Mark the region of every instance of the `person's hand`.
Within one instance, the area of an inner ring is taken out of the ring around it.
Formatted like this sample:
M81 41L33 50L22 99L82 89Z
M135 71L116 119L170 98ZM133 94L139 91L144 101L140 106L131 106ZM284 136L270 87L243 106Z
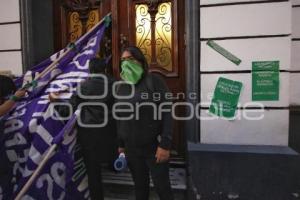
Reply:
M125 152L125 148L119 147L118 150L119 155L120 153L124 153Z
M53 92L55 93L50 93L48 97L50 102L54 102L57 98L58 99L60 93L58 92Z
M15 96L18 98L21 98L25 96L26 92L26 90L23 90L19 89L21 90L17 90L14 95Z
M158 147L156 153L155 158L156 156L156 162L159 163L168 161L170 157L170 150L166 150L160 147Z

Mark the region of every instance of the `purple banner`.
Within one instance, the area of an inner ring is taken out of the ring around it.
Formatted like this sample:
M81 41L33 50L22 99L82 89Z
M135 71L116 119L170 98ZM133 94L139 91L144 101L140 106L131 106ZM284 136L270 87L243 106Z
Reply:
M76 143L76 129L72 130L75 122L74 115L67 124L52 118L52 111L48 98L49 92L65 91L62 97L68 99L76 90L78 83L86 79L88 75L88 70L89 60L95 56L99 49L100 42L105 30L105 24L103 23L95 29L75 43L76 47L64 56L67 48L55 54L34 68L16 81L19 87L23 84L33 79L53 62L57 59L61 58L56 68L52 70L44 76L37 80L37 86L29 92L27 97L17 104L14 110L7 115L3 117L4 125L4 133L0 135L0 164L1 172L7 173L1 173L0 182L0 200L5 200L14 199L33 173L45 155L50 146L55 143L60 143L58 149L54 152L42 171L22 199L31 200L35 199L39 200L44 199L89 199L89 194L84 163L80 155L79 147Z

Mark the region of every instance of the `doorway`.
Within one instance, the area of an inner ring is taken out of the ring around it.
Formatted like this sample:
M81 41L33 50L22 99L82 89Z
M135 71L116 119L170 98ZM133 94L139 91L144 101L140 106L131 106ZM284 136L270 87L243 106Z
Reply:
M67 0L61 1L54 1L54 13L55 49L59 50L77 39L106 15L111 12L112 18L111 30L107 33L104 40L105 50L102 55L112 54L112 72L116 78L120 75L119 60L122 49L129 45L135 45L141 48L148 61L151 72L160 74L164 79L176 98L175 101L184 101L185 87L185 48L184 39L185 23L184 14L185 1L181 0L88 0L77 0L75 1ZM186 138L184 132L184 121L176 121L174 125L172 152L173 158L180 159L184 159L185 155ZM184 112L184 108L177 108L176 115L181 116Z

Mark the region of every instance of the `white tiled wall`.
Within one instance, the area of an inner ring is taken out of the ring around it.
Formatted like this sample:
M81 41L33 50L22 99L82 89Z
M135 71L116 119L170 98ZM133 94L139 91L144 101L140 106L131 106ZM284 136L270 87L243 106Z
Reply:
M266 1L264 0L200 0L200 5L205 5L218 4L231 3L246 2L251 2Z
M217 53L211 48L207 45L205 40L201 42L201 70L206 72L211 71L234 71L251 70L252 66L252 61L271 60L280 60L280 69L285 70L290 69L290 57L286 56L286 54L290 55L291 47L291 37L281 37L279 38L266 38L250 39L228 40L215 41L224 48L228 50L242 60L241 64L238 66L226 59L221 55Z
M291 95L290 101L291 105L295 105L299 106L300 104L300 87L299 89L300 83L300 33L300 7L293 7L292 10L292 38L294 39L292 42L292 46L291 51L292 49L291 56L291 71L295 72L291 74L290 87L290 97ZM297 0L293 1L294 6L295 5L300 5L300 0Z
M20 28L20 24L8 24L6 25L0 25L0 50L21 49L21 37Z
M300 71L300 41L292 41L291 56L291 70L294 71Z
M22 56L20 51L16 51L18 52L4 52L0 53L0 71L3 70L10 70L15 74L20 75L18 74L22 74Z
M0 0L0 23L7 22L13 22L18 21L20 20L19 1L20 0Z
M268 35L285 34L291 33L291 2L284 2L282 3L254 4L244 5L221 6L213 7L205 7L201 8L200 13L200 17L201 21L200 25L201 29L201 37L204 38L225 37L236 36Z
M295 5L300 5L300 0L291 0L292 4Z
M300 91L299 87L300 83L300 73L292 73L290 79L290 86L291 84L290 91L290 104L294 106L296 105L299 106L300 104Z
M240 109L238 115L242 117L233 121L229 121L221 119L209 120L205 120L205 122L201 124L201 142L208 144L230 144L253 145L273 145L288 146L288 136L287 131L289 127L289 110L271 110L267 111L257 110L247 110L241 111ZM210 119L212 117L207 112L207 110L202 110L201 114L202 118Z
M223 77L242 82L244 86L241 93L240 102L242 106L247 103L251 103L252 89L252 76L250 72L242 73L238 71L251 70L253 61L269 61L276 60L280 61L280 70L285 70L280 75L280 97L279 101L269 101L259 102L266 106L272 108L264 111L264 118L254 121L243 118L239 120L228 121L223 119L205 120L200 120L201 131L200 133L201 143L214 144L240 144L263 145L288 145L289 119L289 109L284 109L290 105L290 86L291 52L292 6L291 2L264 3L256 1L249 4L209 6L200 6L201 48L201 53L200 58L201 64L200 69L201 73L201 102L203 107L209 107L202 102L209 102L213 94L218 78ZM206 40L203 39L220 38L216 42L242 60L242 63L238 66L232 63L206 45ZM239 2L251 2L251 0L200 0L201 5ZM201 111L202 116L207 116L207 109L203 108ZM238 110L237 113L251 112L256 110ZM277 37L267 37L275 35Z
M15 75L20 75L23 73L22 68L22 60L21 53L22 55L21 44L21 30L20 15L19 0L0 0L0 71L11 71Z
M300 27L299 23L300 15L300 7L293 7L292 12L292 37L295 38L300 38Z

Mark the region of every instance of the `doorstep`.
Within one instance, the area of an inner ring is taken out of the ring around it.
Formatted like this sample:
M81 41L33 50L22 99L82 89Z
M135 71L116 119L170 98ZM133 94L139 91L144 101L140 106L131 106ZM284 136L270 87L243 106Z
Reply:
M130 174L129 170L122 172L115 172L107 169L103 169L102 172L102 180L104 184L117 185L133 186L134 185L131 174ZM186 170L183 168L170 168L170 176L171 186L173 190L186 190L187 186L186 185ZM150 186L153 187L153 184L151 178L150 181Z

